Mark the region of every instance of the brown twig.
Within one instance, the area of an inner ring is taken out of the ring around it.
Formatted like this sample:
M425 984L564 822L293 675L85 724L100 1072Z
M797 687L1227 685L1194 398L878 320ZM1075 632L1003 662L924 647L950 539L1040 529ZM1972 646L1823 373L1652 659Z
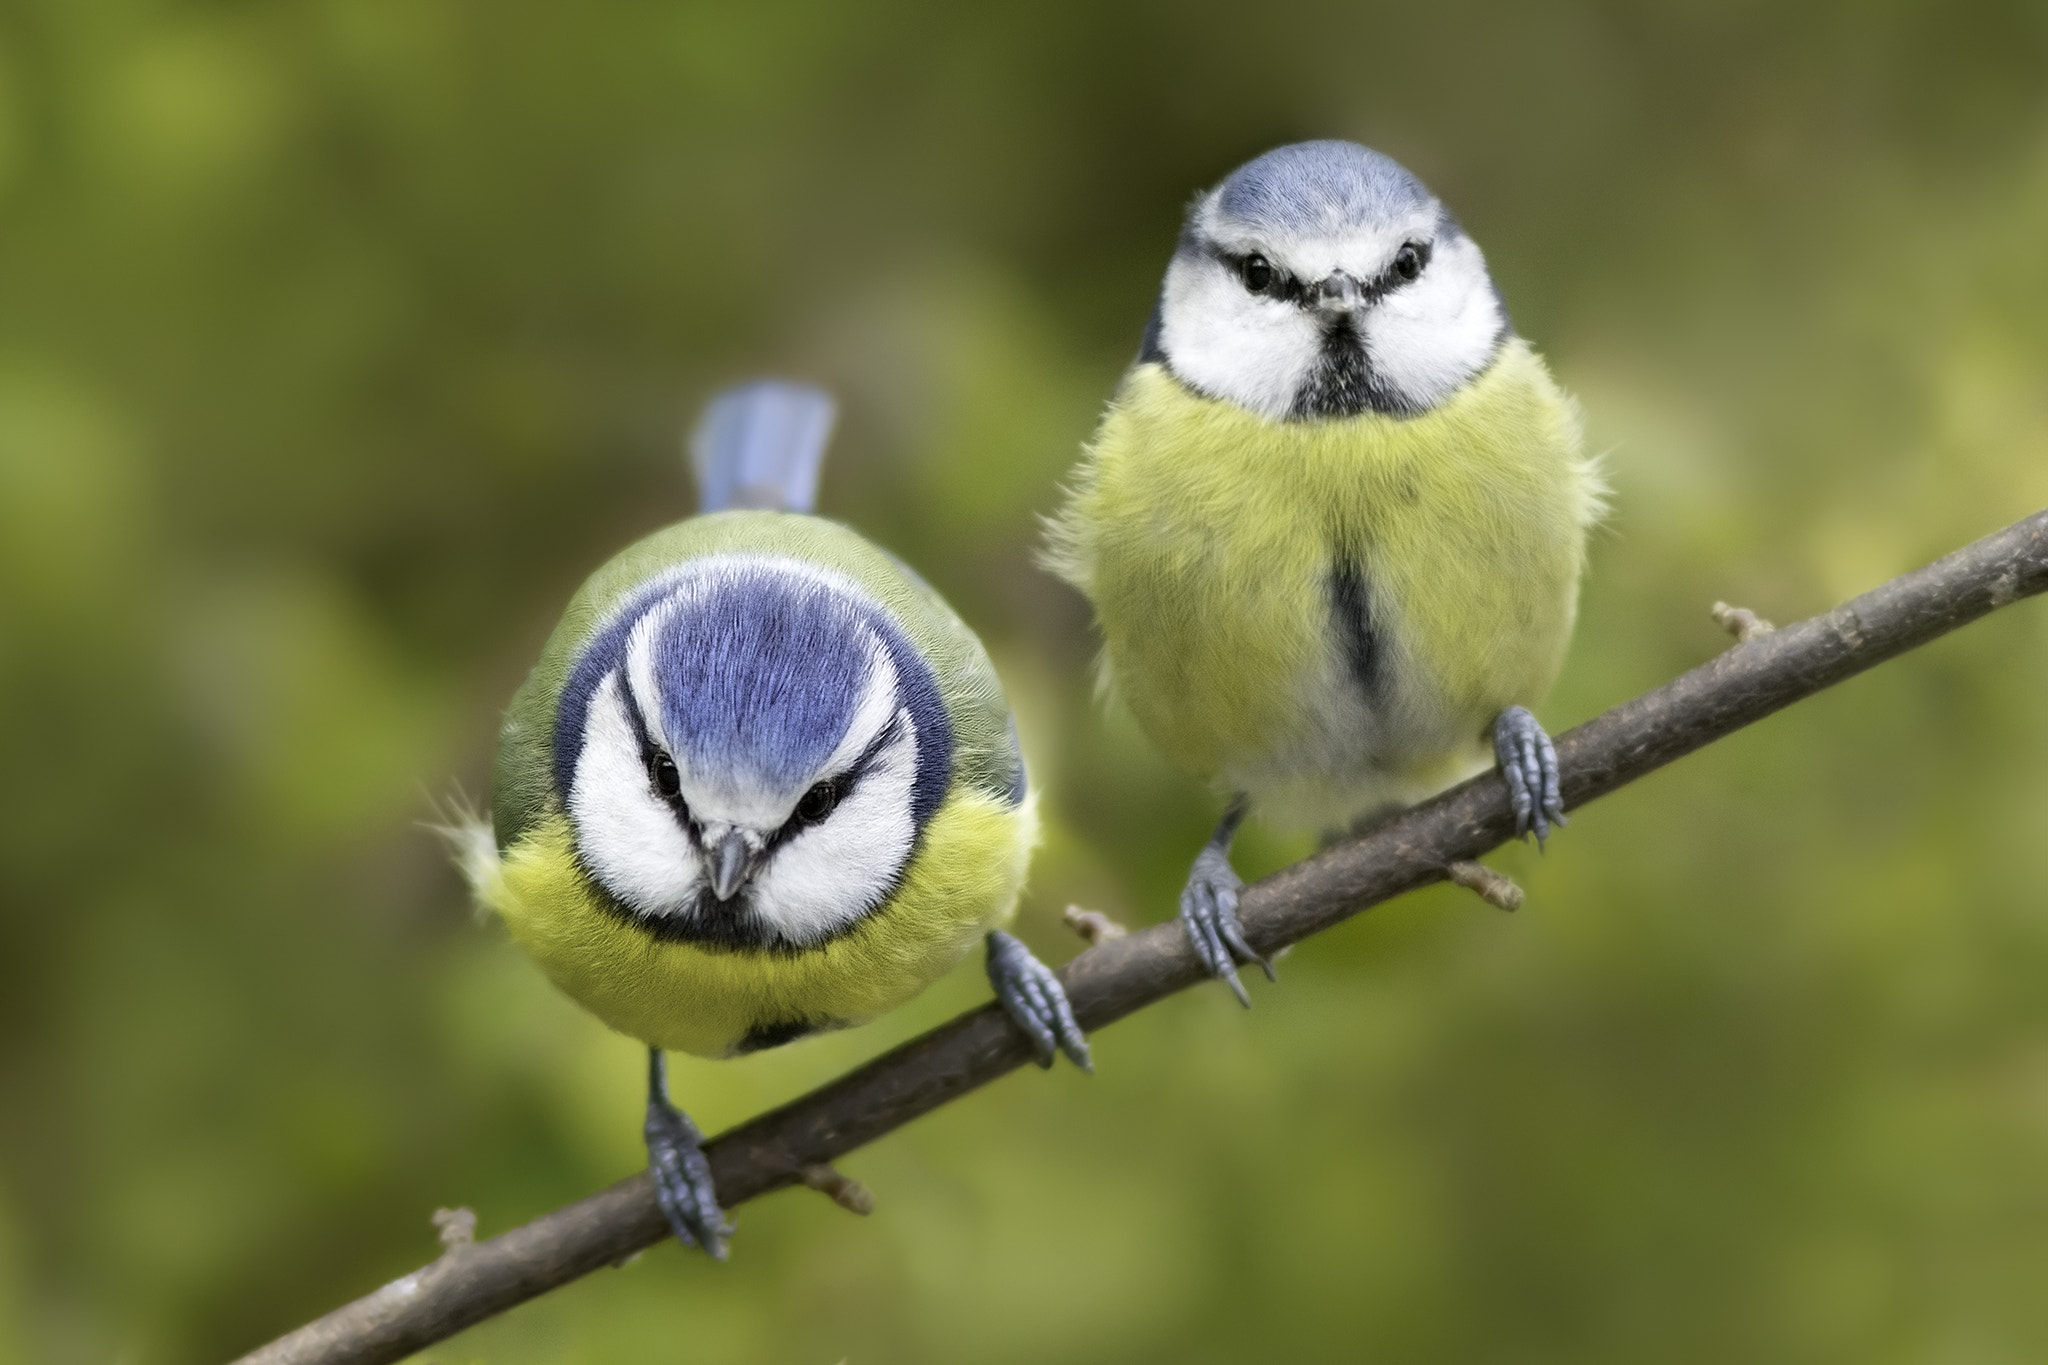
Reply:
M845 1175L829 1164L820 1162L804 1166L798 1173L800 1184L825 1194L841 1207L858 1215L865 1216L872 1212L876 1204L872 1193L860 1182Z
M2048 586L2048 512L2042 512L1812 619L1749 639L1663 686L1565 733L1557 742L1565 805L1574 808L1809 695ZM244 1365L378 1365L394 1361L587 1272L613 1264L670 1235L645 1174L641 1174L423 1268L244 1357ZM1023 1036L992 1003L936 1028L829 1084L723 1134L707 1147L721 1201L727 1208L801 1181L804 1168L834 1159L1024 1064L1033 1054ZM1246 936L1254 949L1269 954L1405 891L1443 879L1450 864L1476 859L1514 833L1506 787L1490 772L1246 889L1240 908ZM1206 977L1183 931L1170 921L1091 947L1060 970L1078 1020L1093 1031Z
M1510 878L1475 860L1453 862L1445 869L1448 880L1461 887L1472 891L1488 903L1502 910L1512 912L1521 908L1525 894Z

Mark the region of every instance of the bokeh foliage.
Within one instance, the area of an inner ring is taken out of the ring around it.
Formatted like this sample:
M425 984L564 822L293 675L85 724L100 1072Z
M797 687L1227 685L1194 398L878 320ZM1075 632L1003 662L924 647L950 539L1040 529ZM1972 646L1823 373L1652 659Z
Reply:
M6 0L0 40L0 1361L184 1363L229 1356L430 1257L433 1207L469 1203L488 1235L617 1177L637 1162L639 1054L554 996L497 931L476 925L422 820L452 779L483 791L495 716L576 581L621 543L688 510L677 433L716 384L767 369L827 381L845 400L825 505L922 567L987 637L1012 687L1052 822L1020 931L1046 955L1073 951L1057 912L1077 899L1135 922L1159 918L1215 807L1089 700L1085 610L1029 562L1036 522L1133 346L1186 196L1258 149L1304 135L1356 136L1410 163L1484 244L1518 322L1583 398L1618 494L1549 722L1572 724L1723 647L1704 610L1718 596L1794 619L2048 502L2048 9L2017 3L1634 3L865 5L310 0L301 4ZM1885 668L1582 812L1548 855L1501 854L1530 897L1513 919L1443 890L1391 906L1294 953L1248 1015L1208 988L1102 1034L1097 1077L1020 1075L848 1160L881 1203L863 1222L800 1190L745 1208L728 1266L661 1248L430 1352L456 1361L2034 1361L2048 1354L2048 611L2028 604ZM894 1019L736 1064L678 1064L677 1094L715 1130L985 997L971 966ZM1255 830L1240 863L1269 869L1307 844Z

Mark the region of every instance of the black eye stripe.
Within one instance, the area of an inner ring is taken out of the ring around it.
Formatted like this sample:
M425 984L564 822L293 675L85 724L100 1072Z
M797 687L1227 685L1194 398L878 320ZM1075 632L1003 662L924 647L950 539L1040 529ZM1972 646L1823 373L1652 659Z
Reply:
M657 795L675 808L679 817L687 820L689 811L680 798L680 773L672 757L654 741L646 726L637 698L625 669L617 670L620 700L633 733L648 780Z
M1287 301L1307 309L1314 306L1309 289L1301 280L1261 252L1233 252L1212 242L1206 244L1208 254L1234 274L1247 290L1259 297ZM1413 240L1403 243L1379 274L1364 282L1362 288L1367 304L1373 303L1419 278L1432 259L1434 243L1426 240ZM1263 289L1252 289L1247 281L1247 267L1255 259L1264 262L1271 272L1271 280ZM1401 255L1412 248L1417 259L1412 274L1400 268Z
M1260 252L1235 253L1213 248L1211 254L1237 276L1243 288L1259 297L1291 302L1299 302L1307 298L1306 288L1298 278ZM1252 288L1250 273L1254 261L1263 263L1268 275L1267 282L1260 288Z
M884 748L900 734L904 718L900 710L886 725L881 728L861 753L844 771L827 780L838 787L838 801L841 803L854 792L859 783L868 773Z
M906 712L899 710L868 744L854 761L838 774L813 784L799 800L797 808L779 829L772 834L763 850L763 857L790 838L828 817L831 811L814 819L805 819L802 813L803 802L820 786L830 785L837 792L831 807L834 811L853 795L886 746L901 734Z
M621 668L616 671L619 687L619 697L637 743L644 757L651 755L655 748L646 726L636 694L625 669Z
M658 793L666 799L673 800L679 793L679 771L676 776L677 792L664 790L657 768L659 762L666 761L671 772L676 771L673 759L652 738L648 730L635 692L625 669L617 670L621 701L638 747L642 763Z

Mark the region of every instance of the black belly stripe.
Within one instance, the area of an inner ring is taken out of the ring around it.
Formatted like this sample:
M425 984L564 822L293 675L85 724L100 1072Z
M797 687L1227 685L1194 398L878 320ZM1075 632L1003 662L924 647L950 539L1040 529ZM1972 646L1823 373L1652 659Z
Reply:
M742 1055L782 1045L819 1031L828 1025L824 1020L794 1020L758 1025L751 1029L734 1049L735 1055Z
M1344 660L1351 675L1363 692L1369 705L1380 702L1384 686L1384 652L1374 628L1370 589L1362 569L1353 561L1340 559L1330 573L1329 586L1333 623Z

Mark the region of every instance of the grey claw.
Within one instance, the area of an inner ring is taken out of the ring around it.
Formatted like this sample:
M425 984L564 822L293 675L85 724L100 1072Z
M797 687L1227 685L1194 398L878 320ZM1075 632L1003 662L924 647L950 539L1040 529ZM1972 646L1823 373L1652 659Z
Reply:
M1494 724L1495 753L1508 787L1518 837L1533 833L1542 848L1553 828L1568 825L1563 809L1560 774L1554 744L1528 710L1517 706L1504 709Z
M1244 938L1237 911L1242 884L1223 849L1213 844L1204 848L1195 860L1180 900L1180 916L1191 942L1209 974L1225 982L1242 1005L1249 1009L1251 1003L1235 968L1239 962L1257 963L1271 980L1276 979L1271 962L1255 952Z
M1007 1015L1031 1040L1038 1065L1048 1069L1061 1051L1081 1070L1092 1073L1092 1060L1086 1038L1075 1017L1067 996L1056 975L1013 936L997 931L989 933L986 969L990 982Z
M1241 924L1236 915L1235 898L1233 897L1227 916L1220 917L1216 929L1236 960L1257 963L1270 983L1278 980L1271 960L1256 953L1249 945L1242 933Z
M665 1100L651 1097L645 1127L650 1173L658 1202L674 1234L687 1245L699 1246L716 1260L727 1259L726 1240L734 1230L725 1221L702 1145L701 1135L689 1118Z
M1248 1009L1252 1007L1248 994L1234 965L1225 961L1219 973L1220 977L1229 988L1242 1007Z

